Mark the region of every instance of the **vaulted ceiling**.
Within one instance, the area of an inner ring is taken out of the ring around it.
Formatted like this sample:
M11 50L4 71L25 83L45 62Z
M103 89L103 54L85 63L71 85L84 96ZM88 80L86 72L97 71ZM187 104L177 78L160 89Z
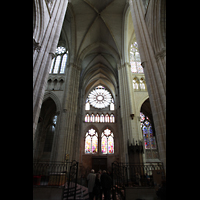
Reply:
M98 83L106 84L112 90L117 84L117 63L120 63L121 58L122 54L123 44L123 33L124 11L127 5L127 0L72 0L68 6L72 17L66 17L66 24L73 18L73 25L70 27L75 30L70 34L75 37L73 42L74 62L79 65L82 69L81 74L82 80L82 84L85 89L89 86L93 87Z

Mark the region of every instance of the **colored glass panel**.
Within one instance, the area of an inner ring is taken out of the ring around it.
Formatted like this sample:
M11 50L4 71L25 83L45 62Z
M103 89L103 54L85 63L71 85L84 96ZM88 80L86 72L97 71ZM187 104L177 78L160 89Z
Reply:
M108 139L108 153L110 154L114 153L114 144L113 137L109 136Z
M107 154L107 138L108 137L104 136L102 138L101 150L103 154Z
M85 153L91 153L91 137L89 136L87 136L85 140Z
M98 143L98 139L95 135L93 138L92 136L92 151L93 153L97 153Z

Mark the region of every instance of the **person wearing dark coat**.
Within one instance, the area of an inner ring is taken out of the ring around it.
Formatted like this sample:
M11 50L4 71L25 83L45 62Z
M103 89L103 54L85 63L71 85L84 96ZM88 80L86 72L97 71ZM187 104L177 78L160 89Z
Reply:
M101 200L100 194L101 188L101 186L100 173L98 173L96 174L95 185L93 189L93 193L95 197L95 200Z
M101 183L104 195L104 200L110 200L110 195L112 184L112 178L107 174L105 170L103 170L103 174L101 176Z

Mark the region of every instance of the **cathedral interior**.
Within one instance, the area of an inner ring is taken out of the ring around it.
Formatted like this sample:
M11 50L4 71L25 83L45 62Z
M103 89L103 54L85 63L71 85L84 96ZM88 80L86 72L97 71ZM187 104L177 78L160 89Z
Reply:
M33 163L65 163L74 161L78 162L77 173L77 180L80 185L80 180L84 180L93 168L97 173L99 169L113 173L114 167L120 164L131 166L162 166L162 176L166 176L166 0L52 0L33 0ZM132 178L133 173L130 170L127 174L127 181ZM124 199L131 199L127 189ZM154 176L156 169L150 174L156 179L160 171ZM141 180L141 187L145 185Z

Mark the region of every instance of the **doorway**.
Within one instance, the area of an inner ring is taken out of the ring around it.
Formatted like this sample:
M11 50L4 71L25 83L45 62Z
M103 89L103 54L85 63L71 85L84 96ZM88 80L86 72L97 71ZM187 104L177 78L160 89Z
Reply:
M103 172L103 170L107 170L107 158L103 157L98 157L100 156L96 157L97 156L93 157L92 158L92 167L95 171L95 173L98 172L98 171L100 168Z

